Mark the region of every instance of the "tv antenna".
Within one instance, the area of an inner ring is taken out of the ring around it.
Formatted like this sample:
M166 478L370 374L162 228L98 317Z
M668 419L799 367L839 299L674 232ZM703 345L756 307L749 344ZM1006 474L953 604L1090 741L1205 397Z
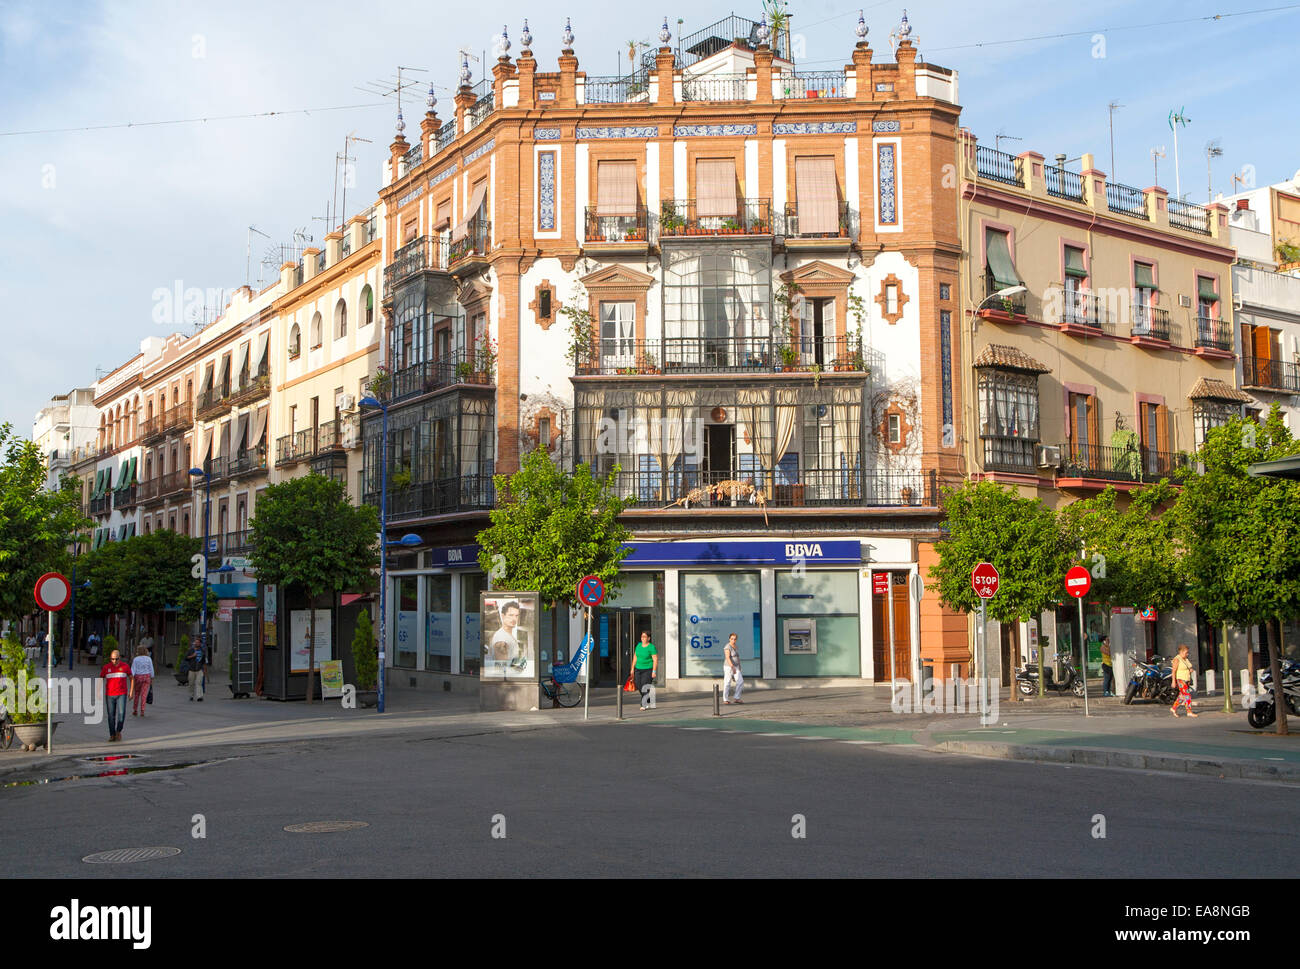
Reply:
M396 75L368 82L355 88L373 96L386 97L396 97L399 117L401 113L402 92L406 90L415 87L417 82L403 78L403 72L427 72L427 69L398 65Z
M1108 104L1110 144L1110 167L1109 174L1112 179L1116 179L1115 166L1113 119L1115 110L1125 106L1116 100L1111 100Z
M245 284L251 286L251 242L252 234L256 233L266 238L271 238L268 234L263 232L255 226L250 224L247 228L246 255L246 267ZM262 279L261 273L259 270L259 289Z
M355 161L355 157L350 155L349 150L353 142L373 143L370 139L363 138L355 135L355 130L345 136L344 151L340 154L336 153L335 188L335 199L337 203L339 165L343 165L344 176L342 190L342 211L339 221L341 231L346 231L346 192L351 171L348 166Z
M1159 185L1158 168L1158 161L1163 158L1167 157L1164 145L1151 148L1150 153L1153 163L1153 174L1154 178L1153 185Z
M1000 131L995 136L995 150L1000 151L1000 144L1002 140L1015 140L1019 141L1024 139L1018 136L1012 136L1006 135Z
M1214 139L1206 144L1205 149L1207 161L1207 204L1213 201L1212 176L1212 160L1217 157L1221 157L1224 153L1224 149L1220 145L1219 139Z
M1178 136L1178 126L1186 127L1192 120L1185 115L1185 107L1169 112L1168 122L1174 136L1175 169L1176 183L1176 197L1180 200L1182 199L1180 175Z

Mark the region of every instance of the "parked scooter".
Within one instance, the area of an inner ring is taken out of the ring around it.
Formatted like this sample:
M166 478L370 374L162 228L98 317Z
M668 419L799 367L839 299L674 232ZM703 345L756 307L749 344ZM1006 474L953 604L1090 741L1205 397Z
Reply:
M1054 678L1052 666L1046 668L1045 689L1055 691L1058 696L1069 690L1076 697L1083 697L1085 691L1083 678L1074 667L1072 654L1064 657L1065 677L1062 681ZM1029 696L1036 695L1039 691L1039 664L1029 664L1016 670L1017 687L1022 695Z
M1270 725L1276 720L1276 702L1271 671L1264 671L1261 677L1263 692L1252 699L1247 709L1247 721L1253 728L1261 729ZM1281 664L1284 697L1291 714L1300 716L1300 663L1290 660L1283 660Z

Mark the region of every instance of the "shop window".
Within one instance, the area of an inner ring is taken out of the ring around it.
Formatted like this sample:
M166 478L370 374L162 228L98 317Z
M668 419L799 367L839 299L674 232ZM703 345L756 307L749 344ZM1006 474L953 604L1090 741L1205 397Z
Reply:
M742 664L742 672L747 676L761 676L762 613L756 607L761 601L760 582L758 573L733 573L684 572L681 576L681 673L682 677L703 676L718 678L722 675L722 652L730 634L736 633Z
M403 576L394 580L395 626L395 643L393 665L398 668L415 669L419 631L418 593L418 576Z
M426 575L425 611L425 657L424 668L429 671L450 672L451 668L452 645L454 638L451 583L453 578L449 575Z
M776 576L777 639L776 644L777 674L781 677L814 676L860 676L861 669L859 602L859 577L857 571L826 571L809 569L800 574L779 571Z
M461 672L478 676L482 664L481 621L480 594L487 589L486 576L479 574L469 574L461 576L461 585L463 621L461 633Z

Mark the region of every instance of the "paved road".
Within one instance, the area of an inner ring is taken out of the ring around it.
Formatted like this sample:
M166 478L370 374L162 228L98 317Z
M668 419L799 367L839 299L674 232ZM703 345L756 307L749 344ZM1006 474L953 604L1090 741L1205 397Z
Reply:
M635 722L509 730L454 724L396 734L204 749L199 766L127 776L63 781L0 790L7 830L23 833L0 844L0 869L11 876L156 877L401 875L406 876L1079 876L1239 876L1272 855L1279 834L1290 830L1299 793L1285 786L1212 778L987 760L942 754L920 748L867 743L823 731L762 731L737 722L723 731L690 724ZM174 858L129 865L85 865L79 859L96 851L153 845L183 848ZM331 834L290 834L285 825L321 820L358 820L369 827ZM1192 857L1171 858L1168 833L1176 826ZM1284 871L1300 864L1300 844L1283 839ZM132 763L165 766L177 756L160 750ZM206 839L191 838L194 814L205 815ZM1091 837L1095 814L1105 815L1106 839ZM791 837L795 814L805 817L806 838ZM505 838L492 837L496 815L504 816Z

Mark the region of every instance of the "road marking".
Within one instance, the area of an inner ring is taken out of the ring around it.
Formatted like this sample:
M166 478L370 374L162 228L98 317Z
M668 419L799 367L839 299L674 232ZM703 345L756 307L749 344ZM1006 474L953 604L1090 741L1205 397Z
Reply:
M683 727L680 729L693 731L702 730L714 730L719 728L703 726L695 726L691 727Z
M1273 761L1282 761L1285 759L1281 757L1267 757L1263 758Z
M876 745L883 744L883 741L867 740L842 740L838 742L854 745Z
M792 739L809 740L819 741L833 739L825 736L801 736L797 735Z
M757 736L772 737L788 737L793 735L786 732L771 732L767 733L761 733Z

